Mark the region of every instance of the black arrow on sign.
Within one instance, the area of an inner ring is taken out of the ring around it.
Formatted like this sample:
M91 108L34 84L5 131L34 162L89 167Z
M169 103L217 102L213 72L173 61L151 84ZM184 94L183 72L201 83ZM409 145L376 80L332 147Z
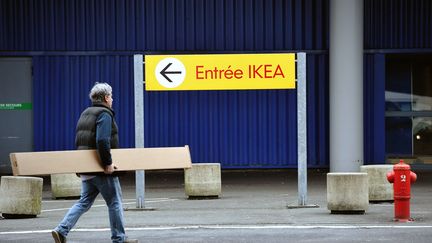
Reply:
M169 74L181 74L181 71L167 71L167 70L172 64L173 63L169 63L160 73L162 76L170 82L172 82L172 80L166 75Z

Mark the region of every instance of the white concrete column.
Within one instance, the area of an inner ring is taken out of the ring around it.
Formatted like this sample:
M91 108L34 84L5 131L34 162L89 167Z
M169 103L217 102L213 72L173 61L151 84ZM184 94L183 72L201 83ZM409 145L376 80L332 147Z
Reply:
M361 165L363 165L363 53L363 0L330 0L330 48L329 52L330 68L330 172L358 172Z

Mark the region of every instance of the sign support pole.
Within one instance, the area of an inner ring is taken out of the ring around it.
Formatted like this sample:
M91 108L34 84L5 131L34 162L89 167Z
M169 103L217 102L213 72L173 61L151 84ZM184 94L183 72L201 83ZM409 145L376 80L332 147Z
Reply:
M135 114L134 112L135 120L135 148L144 148L144 101L143 97L144 83L144 75L143 68L144 62L143 55L134 55L134 94ZM136 182L136 209L126 209L129 210L155 210L152 208L145 208L145 174L144 170L138 170L135 172Z
M306 53L297 53L297 144L298 152L297 156L298 158L298 205L288 205L287 208L311 208L318 207L318 205L308 205L307 202L307 94L306 71Z

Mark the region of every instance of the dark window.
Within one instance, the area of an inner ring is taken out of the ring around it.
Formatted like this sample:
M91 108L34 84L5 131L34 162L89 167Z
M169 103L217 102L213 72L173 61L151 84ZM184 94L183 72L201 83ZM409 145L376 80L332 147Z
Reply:
M386 89L385 93L386 101L386 152L388 156L419 156L432 155L432 55L388 55L386 65Z

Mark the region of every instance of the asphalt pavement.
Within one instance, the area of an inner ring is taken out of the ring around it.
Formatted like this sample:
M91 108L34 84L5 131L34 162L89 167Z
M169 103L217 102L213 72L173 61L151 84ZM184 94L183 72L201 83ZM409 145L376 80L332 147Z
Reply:
M222 196L217 199L188 200L184 192L184 175L182 170L146 172L145 210L135 211L135 175L132 171L121 178L124 207L130 210L125 210L126 231L129 236L143 242L432 242L432 172L418 172L418 179L412 186L411 213L414 221L406 223L393 221L394 203L370 204L365 214L330 214L326 201L326 170L309 170L308 175L308 195L307 203L319 206L315 208L306 208L288 209L287 205L298 205L297 182L297 172L293 170L231 170L222 172ZM21 219L0 219L0 242L53 242L50 233L77 199L52 200L51 195L49 177L44 177L44 184L42 213L35 218ZM81 217L73 231L68 235L68 242L109 242L110 235L107 208L100 196L91 209Z

